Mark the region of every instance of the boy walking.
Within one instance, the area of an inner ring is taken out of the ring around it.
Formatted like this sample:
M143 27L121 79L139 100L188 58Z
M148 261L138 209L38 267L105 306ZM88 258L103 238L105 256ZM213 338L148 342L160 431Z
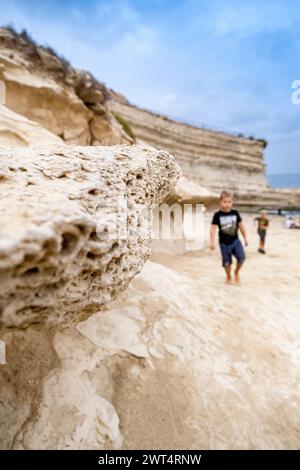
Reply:
M245 258L245 254L244 249L240 240L238 237L238 231L240 230L246 246L248 245L247 234L240 215L237 210L232 209L233 201L233 194L229 191L225 190L220 193L220 210L216 212L213 216L210 235L211 245L211 249L215 249L215 239L217 227L219 229L219 242L222 258L222 264L226 273L226 283L230 284L232 280L231 273L232 255L236 258L237 262L234 274L235 283L239 283L239 273Z
M265 254L265 241L267 230L269 224L269 220L267 216L267 212L265 211L260 211L260 216L255 218L254 220L258 225L257 230L259 237L259 245L258 252L262 254Z

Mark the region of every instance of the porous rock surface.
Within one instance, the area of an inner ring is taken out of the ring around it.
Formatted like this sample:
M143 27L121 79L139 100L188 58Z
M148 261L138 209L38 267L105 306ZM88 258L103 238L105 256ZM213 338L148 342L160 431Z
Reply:
M57 327L73 324L85 318L108 302L120 291L126 288L130 280L142 267L150 252L149 224L144 209L165 199L176 181L178 170L174 160L167 152L140 146L85 147L60 145L28 148L0 149L0 218L1 222L0 237L0 274L1 278L0 299L0 327L25 327L35 322ZM126 233L114 234L113 229L117 217L127 222Z

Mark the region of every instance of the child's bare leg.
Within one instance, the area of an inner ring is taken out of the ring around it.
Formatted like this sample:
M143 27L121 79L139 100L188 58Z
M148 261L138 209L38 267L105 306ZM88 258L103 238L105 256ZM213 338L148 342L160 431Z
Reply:
M265 252L265 234L263 231L260 235L259 246L258 250L259 252L264 254Z
M236 266L236 268L234 272L234 279L236 283L239 283L240 281L239 272L243 264L244 263L237 263Z
M227 284L231 283L231 265L225 265L224 267L226 274L226 279L227 277L226 282Z

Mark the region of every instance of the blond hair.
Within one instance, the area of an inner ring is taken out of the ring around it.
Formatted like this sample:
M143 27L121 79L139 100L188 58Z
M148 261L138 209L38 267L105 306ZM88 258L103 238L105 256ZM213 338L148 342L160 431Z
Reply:
M220 194L220 200L222 200L228 197L234 198L233 197L233 193L229 190L223 190Z

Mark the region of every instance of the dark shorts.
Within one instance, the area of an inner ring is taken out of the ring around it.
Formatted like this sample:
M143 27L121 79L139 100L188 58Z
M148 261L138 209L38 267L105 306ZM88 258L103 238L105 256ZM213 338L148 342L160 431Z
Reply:
M223 267L228 266L232 264L232 255L236 258L238 263L242 263L245 259L245 254L243 246L240 240L236 239L232 244L228 245L221 243L220 244L221 253L222 257L222 263Z
M264 242L265 240L266 234L266 230L258 228L258 233L260 240Z

